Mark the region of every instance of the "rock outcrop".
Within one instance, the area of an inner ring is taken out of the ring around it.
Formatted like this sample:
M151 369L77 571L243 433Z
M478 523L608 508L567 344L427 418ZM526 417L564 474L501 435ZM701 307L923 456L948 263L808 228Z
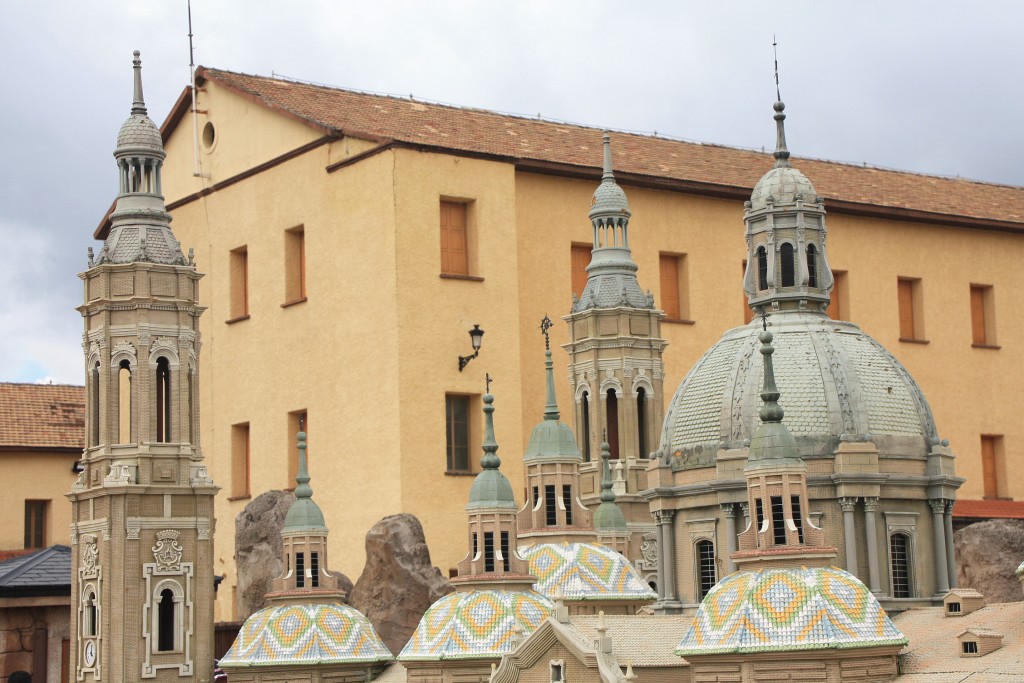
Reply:
M1024 558L1024 520L988 520L970 525L954 533L954 546L958 574L957 578L958 586L972 588L982 593L987 604L1024 600L1021 583L1014 573Z
M365 543L366 563L362 574L350 593L349 603L368 617L383 641L394 654L398 654L412 635L423 614L432 603L454 589L437 568L432 565L421 524L416 517L409 514L399 514L386 517L374 525L367 534Z

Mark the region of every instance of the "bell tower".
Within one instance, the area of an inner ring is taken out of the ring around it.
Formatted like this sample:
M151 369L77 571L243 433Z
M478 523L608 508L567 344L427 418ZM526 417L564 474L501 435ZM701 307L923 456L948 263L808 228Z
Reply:
M584 462L599 461L602 436L606 432L612 460L645 459L658 447L657 438L663 419L663 374L662 355L666 342L660 336L660 323L665 313L655 309L652 295L643 293L635 275L639 266L632 260L629 242L629 221L631 214L625 193L616 182L612 166L610 134L604 133L604 156L602 182L595 191L589 216L593 229L593 247L587 282L581 297L573 300L572 313L565 318L570 326L570 343L565 345L570 357L569 371L575 397L576 431Z
M213 656L213 559L214 497L219 490L210 478L199 444L198 388L199 318L203 311L196 298L200 274L183 254L172 232L161 189L161 169L165 154L159 129L148 116L142 91L141 60L134 52L134 97L130 116L119 131L115 152L120 190L111 217L111 229L96 259L89 249L88 269L80 275L84 283L84 304L77 309L83 315L87 405L86 440L81 473L68 495L72 506L71 668L74 681L210 681Z

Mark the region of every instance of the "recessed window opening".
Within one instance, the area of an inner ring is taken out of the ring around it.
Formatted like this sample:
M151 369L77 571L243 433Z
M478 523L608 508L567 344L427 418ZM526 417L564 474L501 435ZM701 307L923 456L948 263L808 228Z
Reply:
M756 254L758 274L758 290L763 291L768 288L767 274L768 270L767 255L765 248L761 245L757 250Z
M532 504L533 508L536 508L538 501L539 487L536 486L532 487Z
M780 250L781 280L782 287L792 287L795 283L795 267L794 250L793 245L787 242L782 244Z
M566 525L572 525L573 522L572 517L572 489L571 485L562 485L562 501L565 512L565 517Z
M501 531L500 542L503 572L510 572L510 558L509 531Z
M90 427L90 445L94 446L99 445L100 437L100 426L101 422L100 413L100 363L97 361L93 367L90 376L90 418L91 422Z
M84 602L83 629L83 636L91 637L97 635L97 615L96 596L95 592L89 591L86 595Z
M589 392L584 391L581 398L582 428L581 440L583 445L583 456L584 462L591 462L590 420L589 401Z
M648 456L647 429L646 391L643 387L639 387L637 391L636 403L637 415L638 442L639 446L638 457L644 458Z
M700 597L702 600L716 583L716 570L714 544L709 540L702 540L697 543L698 562L700 589Z
M811 244L807 246L806 252L808 276L808 287L817 287L817 257L815 245Z
M132 403L131 399L132 389L132 374L129 360L125 359L119 363L118 378L118 444L125 444L132 443Z
M615 459L619 458L618 410L616 393L614 389L608 389L606 396L607 437L610 448L610 458Z
M553 662L550 664L551 680L552 683L564 683L563 664Z
M478 537L477 532L472 532L472 557L475 559L479 551L478 550Z
M194 443L193 423L195 396L194 397L195 381L195 371L190 367L186 375L187 413L185 423L186 424L188 443Z
M951 602L947 604L947 613L955 614L962 612L961 603L957 602Z
M447 395L446 401L447 469L452 472L466 472L470 471L469 456L469 396Z
M793 520L797 530L799 543L804 544L804 537L802 523L802 515L800 497L795 495L791 497L791 511L793 516Z
M890 552L893 598L910 598L908 545L909 547L908 536L897 532L890 537Z
M755 501L756 514L757 526L757 531L760 532L764 522L764 517L762 500L758 497Z
M203 145L208 151L212 148L216 139L216 133L215 128L212 122L208 122L203 126L202 137Z
M301 588L305 587L305 554L300 552L296 554L296 570L295 574L296 578L296 587Z
M978 649L978 643L975 641L966 641L962 643L962 650L964 654L977 654L979 650Z
M158 651L171 651L175 649L175 612L174 595L172 590L168 588L161 591L158 607Z
M167 357L160 357L157 362L156 377L156 441L164 443L171 441L171 381L169 363Z
M555 489L555 485L545 485L545 501L546 523L547 526L557 526L557 515Z
M451 275L469 275L469 259L467 217L467 204L460 202L440 201L441 273Z
M310 554L311 586L315 588L319 587L319 563L318 552L312 551Z
M484 532L484 569L485 573L493 572L495 567L494 542L493 532Z
M785 545L786 541L783 503L781 496L771 496L771 503L773 539L775 545Z
M586 269L590 262L592 254L592 245L574 244L571 247L571 279L572 293L577 299L581 298L585 290L588 275Z
M44 500L26 500L24 508L24 548L44 548L46 537L45 532L48 501Z

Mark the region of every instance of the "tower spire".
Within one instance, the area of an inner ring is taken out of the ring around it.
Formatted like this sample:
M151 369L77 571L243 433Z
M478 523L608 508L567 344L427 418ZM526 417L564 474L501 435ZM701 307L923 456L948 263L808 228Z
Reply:
M133 52L134 82L134 93L133 104L131 112L133 114L148 115L147 109L144 101L142 81L140 51L136 50Z
M776 149L773 155L776 160L775 167L779 167L790 166L789 160L790 154L787 147L785 136L784 121L786 117L784 113L785 105L781 100L781 96L779 86L779 77L777 53L777 43L773 37L773 48L775 59L774 63L775 67L774 75L777 94L777 100L774 105L775 114L774 117L777 127L777 140Z
M300 430L297 435L298 461L298 467L296 479L297 485L295 492L296 498L312 498L312 489L309 483L311 478L308 471L307 456L306 433L302 430L302 426L300 423Z
M617 498L612 488L612 483L610 469L610 447L606 439L601 443L602 477L600 499L603 503L614 503Z
M545 339L546 394L546 402L544 414L544 420L560 420L560 415L556 400L553 375L553 366L549 335L548 331L553 324L549 317L545 314L540 327Z
M603 166L602 183L607 181L614 182L615 180L612 165L612 160L610 142L610 133L606 129L603 134Z
M612 487L610 468L610 447L605 433L601 446L602 478L600 498L601 502L593 514L594 526L600 537L604 535L625 534L628 530L627 523L624 515L616 502L616 495Z
M493 413L495 409L493 405L494 397L491 393L485 393L482 399L485 404L483 410L485 414L485 432L482 447L484 454L481 461L481 465L484 470L498 470L501 462L499 456L497 455L498 445L495 438L493 419Z
M781 423L784 416L784 410L778 403L780 393L777 387L774 372L772 358L775 349L771 344L773 337L772 333L765 328L760 334L759 339L762 344L760 351L763 357L764 369L763 391L759 394L764 402L759 415L763 423Z

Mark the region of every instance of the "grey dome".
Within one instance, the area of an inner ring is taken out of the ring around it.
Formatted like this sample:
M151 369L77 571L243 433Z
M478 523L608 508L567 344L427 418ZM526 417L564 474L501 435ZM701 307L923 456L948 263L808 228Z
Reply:
M923 457L938 440L932 413L918 385L899 361L855 324L830 320L825 314L797 311L776 314L771 321L775 350L773 361L787 428L794 435L801 456L832 455L840 440L874 441L881 452ZM666 413L661 442L662 456L679 457L683 467L704 467L714 462L718 449L747 446L760 422L758 415L763 368L758 356L760 320L752 323L729 331L691 369L674 395Z
M775 205L794 204L799 196L804 202L811 203L816 201L817 195L816 191L809 179L801 172L795 168L787 165L774 167L762 176L752 191L751 200L751 210L765 209L769 196Z
M152 154L163 157L164 151L161 133L153 121L144 114L133 113L125 122L120 129L117 138L115 155L126 150L144 150Z
M601 214L623 214L629 217L630 211L626 194L614 180L604 180L594 192L592 206L588 216L592 219Z

